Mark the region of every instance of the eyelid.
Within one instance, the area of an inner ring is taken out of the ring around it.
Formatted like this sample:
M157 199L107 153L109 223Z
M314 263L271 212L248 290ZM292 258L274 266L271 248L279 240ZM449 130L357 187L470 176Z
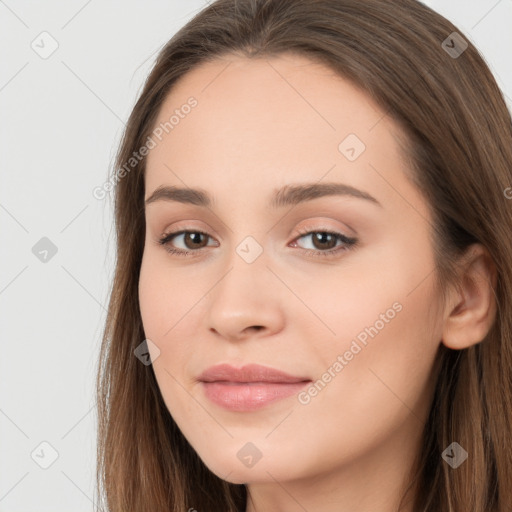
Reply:
M168 235L172 234L177 235L186 232L203 233L211 238L222 239L222 238L218 236L213 228L208 224L204 222L201 222L202 226L195 226L192 221L183 220L185 221L178 221L165 228L160 231L160 239ZM212 235L212 232L216 234Z
M343 227L328 226L326 222L321 219L315 221L311 221L294 230L298 234L308 234L312 232L335 232L341 234L347 238L357 237L356 231L345 223ZM351 231L352 235L348 233Z
M356 238L346 233L346 231L324 225L319 225L311 221L311 225L304 226L295 230L295 234L292 241L295 241L299 237L311 234L312 233L327 232L341 235L347 239ZM159 239L161 239L170 235L177 236L186 232L201 233L211 238L217 238L213 236L206 230L192 226L185 221L181 223L179 222L175 225L173 224L173 229L164 229ZM290 231L288 236L292 236L293 231ZM355 230L354 230L348 226L351 231L355 233ZM207 229L211 229L208 225Z
M313 219L309 219L302 223L300 228L293 230L298 233L305 234L313 231L318 232L322 231L331 232L336 232L342 234L347 238L354 238L358 237L357 231L351 226L345 222L341 222L340 220L333 219L328 213L327 216L320 214ZM336 226L331 225L336 222Z

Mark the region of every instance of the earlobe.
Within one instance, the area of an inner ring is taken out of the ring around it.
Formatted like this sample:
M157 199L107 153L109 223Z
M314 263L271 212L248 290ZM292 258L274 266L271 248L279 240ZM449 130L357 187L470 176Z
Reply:
M495 265L485 247L480 244L473 244L463 256L463 262L461 266L459 285L453 295L454 299L447 306L442 339L443 344L449 348L456 350L467 348L484 340L494 322L496 314L496 302L495 291L497 279L497 273Z

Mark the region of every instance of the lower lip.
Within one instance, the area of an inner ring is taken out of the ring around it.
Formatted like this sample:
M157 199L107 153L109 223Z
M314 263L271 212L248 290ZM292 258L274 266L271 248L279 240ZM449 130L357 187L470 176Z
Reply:
M310 383L310 381L306 381L295 383L265 383L261 382L251 383L232 383L220 382L202 382L203 388L208 399L220 406L233 411L252 411L263 407L271 403L290 396L297 393L304 387Z

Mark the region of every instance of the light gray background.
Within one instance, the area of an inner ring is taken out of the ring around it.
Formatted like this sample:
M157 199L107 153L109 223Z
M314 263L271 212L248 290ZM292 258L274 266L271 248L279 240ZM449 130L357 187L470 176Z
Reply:
M1 339L0 438L0 512L93 511L96 429L94 386L95 372L113 268L112 201L94 199L92 189L103 184L112 168L115 151L130 111L160 47L206 3L202 0L134 2L88 0L34 2L0 0L0 88L1 128L0 249L3 260L0 282ZM431 0L424 2L455 23L481 51L512 106L512 0ZM33 247L45 236L57 247L57 253L43 262L33 252ZM45 59L32 49L32 43L41 52L51 49L49 36L39 36L46 30L58 44L57 50ZM59 456L46 470L38 465L52 462L52 450L41 442L50 444Z

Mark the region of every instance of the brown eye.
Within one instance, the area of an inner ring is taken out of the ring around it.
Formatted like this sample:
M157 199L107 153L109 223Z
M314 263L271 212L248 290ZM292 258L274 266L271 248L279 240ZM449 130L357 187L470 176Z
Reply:
M181 231L170 233L163 236L158 242L160 244L164 246L168 252L176 254L186 254L197 251L197 252L208 245L208 239L211 238L208 234L198 231L185 230ZM179 247L174 247L176 243Z
M325 232L316 232L312 234L312 240L314 248L320 250L325 249L331 249L335 247L337 243L337 239L335 235Z
M208 235L201 232L194 232L191 231L183 233L184 237L183 240L185 245L187 249L196 249L201 248L207 245Z
M339 252L348 250L356 245L359 241L355 238L348 237L340 233L321 230L316 231L309 231L301 232L301 235L294 242L294 246L296 245L302 248L308 255L317 256L331 256ZM302 239L310 239L310 243L305 247L297 242Z

